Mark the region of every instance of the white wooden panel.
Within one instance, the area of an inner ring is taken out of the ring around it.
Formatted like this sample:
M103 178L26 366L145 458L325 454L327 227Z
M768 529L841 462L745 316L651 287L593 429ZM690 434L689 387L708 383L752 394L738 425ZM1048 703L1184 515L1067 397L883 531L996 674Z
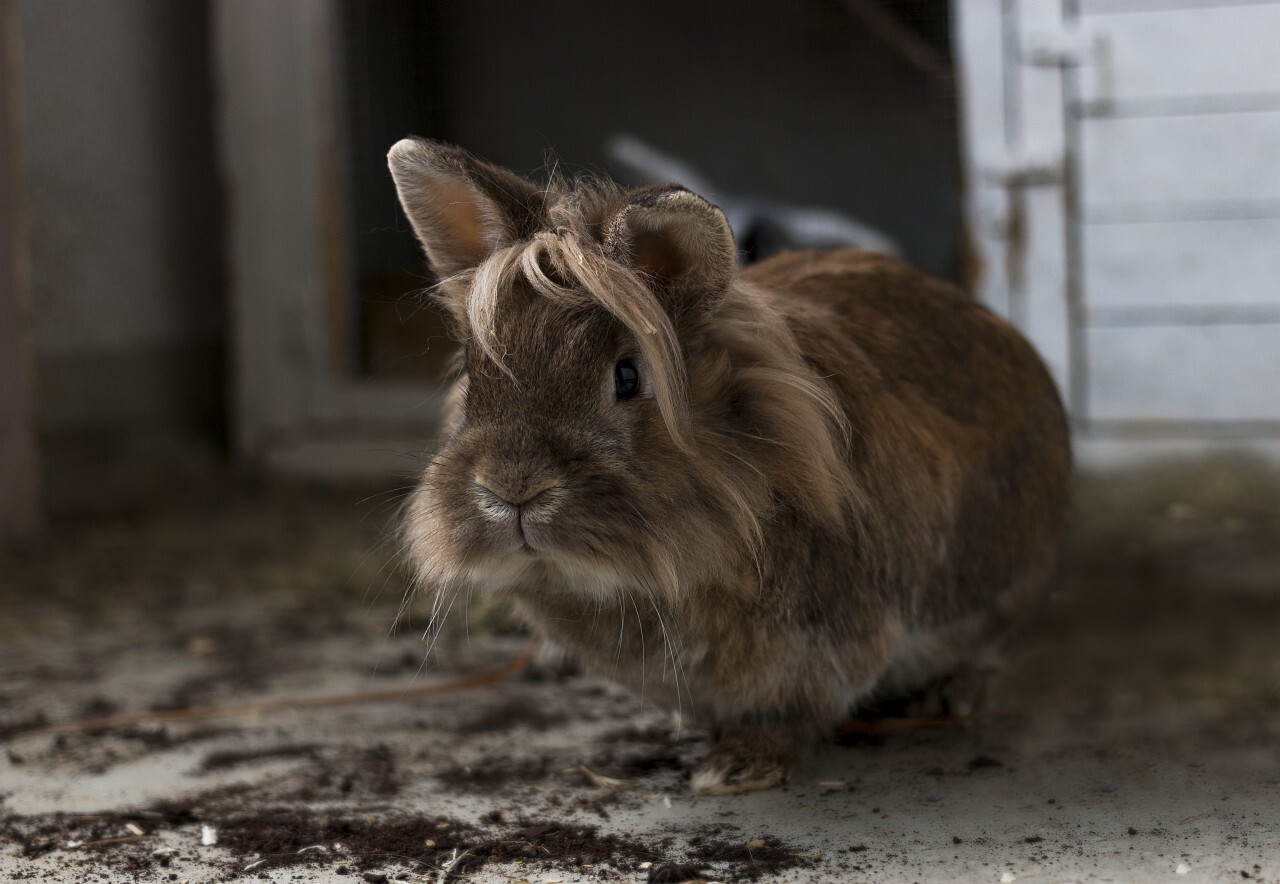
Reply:
M1247 6L1235 5L1082 17L1084 28L1097 42L1098 52L1080 69L1081 97L1086 101L1164 100L1229 95L1280 94L1280 65L1275 52L1280 35L1280 4Z
M1051 180L1024 187L1025 229L1022 255L1014 254L1012 264L1021 258L1022 277L1012 282L1022 290L1013 289L1010 300L1023 302L1013 315L1046 362L1070 407L1079 398L1073 385L1069 331L1067 231L1063 182ZM1018 71L1022 134L1015 153L1025 157L1049 157L1061 159L1065 154L1065 110L1062 67L1020 64ZM1053 32L1063 28L1062 0L1022 0L1016 6L1020 39L1025 42L1032 34Z
M1171 202L1280 201L1280 112L1232 113L1121 119L1087 119L1081 121L1083 156L1082 183L1086 218L1091 210L1114 205Z
M1216 303L1280 305L1280 219L1083 225L1085 296L1089 307L1147 307L1196 306Z
M1262 6L1276 4L1279 0L1078 0L1080 13L1084 15L1141 12L1162 12L1174 10L1185 10L1220 7Z
M1005 61L1003 49L1003 0L968 0L954 5L954 39L959 78L965 176L965 209L968 232L977 254L975 294L992 309L1006 317L1011 314L1006 265L1008 222L1008 194L1002 182L993 179L990 172L1004 165L1007 157L1005 91Z
M1087 332L1089 412L1090 420L1149 421L1272 421L1280 419L1280 324L1091 329Z

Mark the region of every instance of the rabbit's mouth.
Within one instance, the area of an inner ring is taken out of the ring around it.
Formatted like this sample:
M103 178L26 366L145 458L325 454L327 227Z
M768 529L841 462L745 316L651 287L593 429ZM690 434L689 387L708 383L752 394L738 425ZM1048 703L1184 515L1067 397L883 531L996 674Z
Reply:
M548 552L548 532L560 502L559 481L548 481L517 495L497 493L484 475L477 474L472 486L474 502L479 513L490 526L490 531L497 531L501 539L513 545L515 553L530 556L542 556Z

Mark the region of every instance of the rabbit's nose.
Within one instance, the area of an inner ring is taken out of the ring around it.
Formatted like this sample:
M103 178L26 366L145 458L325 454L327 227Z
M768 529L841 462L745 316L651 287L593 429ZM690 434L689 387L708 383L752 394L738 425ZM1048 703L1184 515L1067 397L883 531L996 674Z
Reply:
M481 489L506 504L517 509L532 502L541 495L560 484L560 480L556 478L550 479L534 484L522 483L520 487L506 486L479 472L473 476L474 483Z

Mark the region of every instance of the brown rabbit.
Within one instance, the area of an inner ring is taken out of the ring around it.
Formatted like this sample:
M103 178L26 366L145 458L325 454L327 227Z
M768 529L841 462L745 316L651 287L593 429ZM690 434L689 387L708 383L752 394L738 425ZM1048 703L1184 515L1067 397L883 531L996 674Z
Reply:
M420 580L445 603L467 585L508 594L535 629L586 665L707 726L712 736L692 787L708 794L767 788L784 782L804 750L859 706L947 683L953 712L1014 627L1037 603L1055 567L1067 501L1071 459L1067 422L1052 380L1032 348L1010 325L950 287L885 256L855 251L789 253L739 271L732 232L718 208L677 185L626 191L602 182L553 180L543 187L448 145L408 138L393 146L388 158L403 207L427 253L462 347L448 403L443 441L408 505L404 539Z

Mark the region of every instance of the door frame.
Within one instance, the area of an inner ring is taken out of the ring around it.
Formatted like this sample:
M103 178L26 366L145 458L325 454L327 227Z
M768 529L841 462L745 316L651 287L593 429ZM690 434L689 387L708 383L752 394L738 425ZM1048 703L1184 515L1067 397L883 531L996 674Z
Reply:
M326 475L407 475L419 471L423 447L438 433L440 389L425 385L359 381L353 343L358 335L344 187L337 0L214 0L215 81L219 98L219 147L229 211L228 261L231 291L234 446L242 461L279 471Z

